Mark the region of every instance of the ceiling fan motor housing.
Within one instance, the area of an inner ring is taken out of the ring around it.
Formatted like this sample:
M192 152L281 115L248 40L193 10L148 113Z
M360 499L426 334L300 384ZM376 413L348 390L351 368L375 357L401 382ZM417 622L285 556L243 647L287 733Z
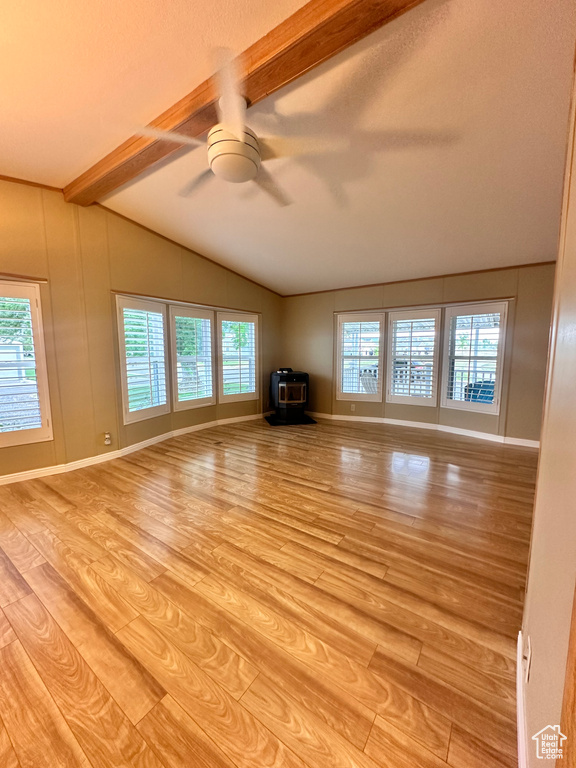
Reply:
M261 161L258 140L255 134L248 128L244 127L244 141L241 141L221 124L217 124L208 132L208 157L210 168L216 176L230 182L241 183L254 179L259 170Z

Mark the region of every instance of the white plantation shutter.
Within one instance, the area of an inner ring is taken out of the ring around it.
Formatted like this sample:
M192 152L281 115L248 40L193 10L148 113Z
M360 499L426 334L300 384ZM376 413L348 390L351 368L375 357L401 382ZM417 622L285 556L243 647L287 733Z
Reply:
M428 310L424 311L406 311L389 313L389 337L387 402L435 406L437 401L438 347L438 333L440 322L440 310Z
M365 315L338 315L338 377L337 400L358 400L381 401L382 397L381 345L383 329L383 317L378 314L369 314Z
M502 378L502 366L507 309L507 302L462 306L448 308L446 312L446 334L443 391L443 406L492 413L499 413Z
M119 328L121 355L121 369L123 389L124 423L129 423L169 412L169 406L167 394L166 347L166 308L163 304L132 299L118 296Z
M211 404L215 403L213 380L213 312L196 309L173 306L170 308L171 326L173 400L175 409L179 410Z
M218 313L220 378L219 399L225 401L236 401L257 399L259 395L258 344L258 317L254 315L248 315L225 313Z
M0 446L9 446L52 439L52 432L45 357L41 321L39 289L37 285L6 282L0 282Z

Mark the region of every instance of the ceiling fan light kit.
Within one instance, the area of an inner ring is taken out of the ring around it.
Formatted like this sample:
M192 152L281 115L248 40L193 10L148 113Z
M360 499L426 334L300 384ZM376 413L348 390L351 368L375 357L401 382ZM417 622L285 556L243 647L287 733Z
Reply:
M233 183L243 183L254 179L259 171L261 162L260 149L256 135L248 128L244 127L244 140L239 139L220 122L208 132L208 159L210 167L215 176Z
M219 121L208 133L207 142L209 168L186 185L179 195L186 197L214 175L228 182L239 183L254 182L280 206L290 205L290 200L262 165L262 150L265 161L279 156L269 140L264 140L261 146L256 134L245 125L247 102L241 93L241 85L237 65L229 51L224 51L227 62L218 73L218 78L221 96L215 103ZM139 129L139 134L163 141L167 141L186 146L199 146L203 143L197 138L174 131L167 131L154 125ZM220 58L224 54L220 50Z

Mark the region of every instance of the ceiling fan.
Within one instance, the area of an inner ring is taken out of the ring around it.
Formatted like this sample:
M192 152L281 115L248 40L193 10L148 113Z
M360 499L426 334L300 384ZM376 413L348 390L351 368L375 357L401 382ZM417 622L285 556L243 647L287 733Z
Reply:
M291 157L297 160L307 157L307 169L314 168L314 156L329 154L343 161L339 167L344 167L351 153L361 151L365 162L369 161L370 152L394 151L405 148L434 146L453 143L457 137L447 132L384 129L380 130L357 129L351 137L349 128L354 128L354 119L345 133L339 127L346 122L343 111L353 114L357 120L364 104L373 93L372 79L363 78L370 86L358 87L354 84L363 77L364 69L354 69L350 80L320 113L304 114L304 123L308 128L305 136L299 133L303 118L302 114L282 116L282 122L288 130L289 136L258 137L246 124L247 102L241 92L242 80L238 68L238 61L229 49L218 49L216 75L220 97L215 104L219 122L209 130L207 137L208 161L209 167L180 190L180 195L186 197L215 176L232 183L253 183L274 199L277 204L285 206L292 202L263 164L272 159ZM205 145L205 141L174 131L168 131L152 126L136 129L137 134L193 147ZM342 205L341 190L329 187L332 193ZM342 97L342 92L355 94L354 102ZM295 121L296 132L289 130ZM350 109L350 103L359 105L354 109ZM371 59L365 66L374 67ZM389 62L394 58L388 53L387 57Z
M261 164L267 160L292 154L288 139L260 139L246 124L247 100L241 95L238 66L230 51L222 49L218 57L221 63L217 76L220 97L216 103L218 123L208 131L207 142L209 168L180 190L180 195L187 196L214 176L229 182L236 183L254 182L280 205L285 206L290 204L291 200L275 182L271 174ZM176 143L197 147L203 145L204 141L179 133L148 126L137 130L138 134Z

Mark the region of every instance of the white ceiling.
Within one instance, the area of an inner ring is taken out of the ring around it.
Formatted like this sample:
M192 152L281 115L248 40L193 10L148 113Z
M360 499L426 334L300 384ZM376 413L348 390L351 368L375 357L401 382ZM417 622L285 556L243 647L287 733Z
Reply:
M266 165L295 203L281 209L254 185L228 185L215 178L187 199L177 192L207 165L203 149L182 153L108 197L107 206L284 294L550 260L556 255L576 24L576 6L569 0L428 0L424 3L248 112L248 124L262 136L311 136L311 147L333 148L333 153L271 161ZM54 20L54 4L30 0L19 9L0 10L0 173L62 186L128 136L134 124L147 122L210 74L209 48L224 44L241 50L304 3L251 0L194 0L194 19L188 2L59 0L60 14Z
M6 0L0 3L0 174L62 187L134 133L134 128L152 120L212 74L211 53L216 46L228 45L241 52L305 4L306 0L137 0Z

